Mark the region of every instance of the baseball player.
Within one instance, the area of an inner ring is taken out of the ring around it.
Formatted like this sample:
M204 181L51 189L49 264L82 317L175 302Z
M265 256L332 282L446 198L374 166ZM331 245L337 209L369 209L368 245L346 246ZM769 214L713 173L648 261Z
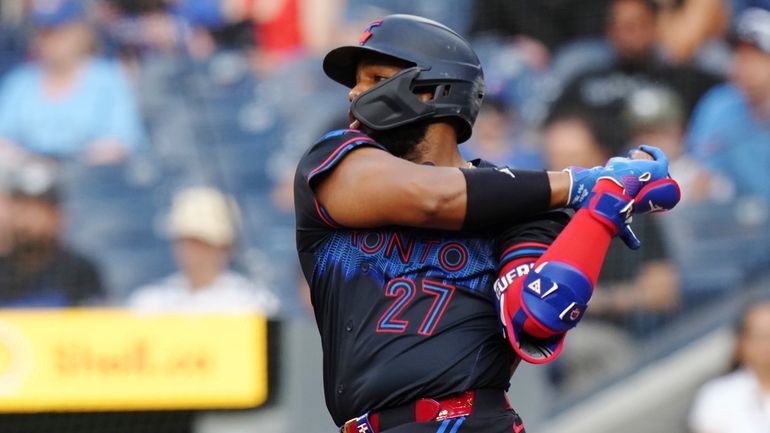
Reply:
M483 74L477 57L467 42L442 24L414 16L392 15L370 24L356 46L340 47L328 53L322 66L329 77L351 88L350 129L331 131L309 148L298 165L294 187L299 260L308 283L323 346L326 405L342 433L409 433L522 432L524 427L504 396L517 361L546 362L556 357L565 334L581 318L609 240L616 235L638 248L626 222L635 196L661 208L673 207L677 185L668 178L666 155L648 148L655 160L612 159L605 167L549 172L518 170L477 160L468 162L461 158L456 145L468 139L484 94ZM578 210L571 223L565 212L546 212L566 206Z

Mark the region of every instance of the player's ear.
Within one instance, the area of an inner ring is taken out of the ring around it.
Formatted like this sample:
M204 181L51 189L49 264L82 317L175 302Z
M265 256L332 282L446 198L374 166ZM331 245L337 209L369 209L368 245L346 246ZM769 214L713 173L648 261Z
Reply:
M426 102L434 99L434 95L437 90L439 86L431 85L433 86L419 86L414 88L413 91L422 102ZM448 85L442 87L448 87Z

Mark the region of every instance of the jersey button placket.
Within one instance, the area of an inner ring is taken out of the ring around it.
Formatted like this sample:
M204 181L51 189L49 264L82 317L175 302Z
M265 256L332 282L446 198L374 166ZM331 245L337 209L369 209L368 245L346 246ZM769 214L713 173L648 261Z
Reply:
M343 384L339 384L337 387L337 394L342 395L344 392L345 391L344 386Z
M345 331L350 332L352 331L353 327L353 322L354 321L350 320L346 323L345 330Z

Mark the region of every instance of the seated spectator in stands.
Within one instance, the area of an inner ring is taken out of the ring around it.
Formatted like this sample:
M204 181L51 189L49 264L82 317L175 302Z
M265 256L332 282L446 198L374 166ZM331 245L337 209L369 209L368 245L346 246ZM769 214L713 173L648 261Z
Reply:
M11 240L11 191L16 181L15 176L18 170L27 159L28 155L24 152L14 147L6 147L0 146L0 256L4 256L10 250Z
M715 77L687 65L670 66L657 53L657 18L658 8L653 0L613 0L609 8L606 30L606 38L612 53L609 64L586 65L589 69L569 81L552 106L551 113L576 107L598 113L597 118L607 122L610 127L628 131L620 115L629 95L637 89L654 85L666 87L682 98L688 116L700 96L720 80Z
M515 114L503 100L494 96L487 96L482 104L471 139L460 148L463 155L468 159L480 158L494 163L498 165L506 165L519 168L539 169L543 167L543 162L539 151L532 144L525 142L532 137L527 137L523 124L517 119Z
M698 391L689 415L689 428L692 433L765 433L770 431L770 298L765 298L750 303L741 315L737 329L735 353L731 372L708 382Z
M273 316L278 310L278 299L265 287L228 268L239 222L237 206L234 201L213 188L197 187L180 191L173 199L169 225L170 234L173 240L175 257L179 271L160 281L138 289L130 297L127 303L130 307L142 312L183 312L187 313L238 312L257 312Z
M474 0L442 0L438 2L434 0L323 0L317 3L324 3L327 10L332 8L341 10L333 10L328 12L344 18L348 24L355 24L355 38L359 37L360 29L366 27L371 21L390 14L407 14L421 16L441 23L452 29L462 36L467 36L471 21L477 10L489 3L496 3L492 0L486 0L482 2ZM504 0L509 3L514 0ZM500 9L494 11L499 13Z
M658 226L653 215L634 217L632 227L644 246L639 251L632 251L619 241L613 242L607 253L607 259L598 280L590 306L580 327L571 332L571 338L560 359L560 373L557 378L557 384L571 390L579 390L630 366L635 358L635 338L650 332L660 319L677 307L680 295L678 272L671 264ZM549 118L544 129L544 154L548 170L562 169L570 165L589 167L605 164L608 158L621 152L623 147L609 132L602 129L589 112L576 111Z
M770 200L770 183L767 172L770 162L770 87L770 11L761 9L747 9L739 19L732 38L735 44L735 54L730 82L715 88L705 95L698 104L693 116L687 141L690 150L694 156L708 168L722 174L735 183L737 195L755 195Z
M724 0L729 3L732 14L729 18L730 18L733 25L737 23L738 19L743 12L747 9L752 8L757 8L770 9L770 0Z
M5 20L0 20L0 76L4 75L10 69L23 59L23 56L26 51L26 42L20 25ZM4 14L1 9L0 14Z
M473 9L473 18L470 33L474 36L483 36L491 34L499 36L527 36L535 39L552 51L568 41L583 37L597 36L601 34L606 8L612 0L584 0L580 1L542 0L537 1L525 0L486 0L475 2Z
M141 65L136 62L158 55L200 60L208 58L216 49L216 43L210 30L225 28L219 0L140 1L104 0L96 4L94 16L96 25L102 32L103 42L113 51L118 53L124 66L128 67L132 76L141 72Z
M144 136L137 104L129 84L118 64L95 56L95 40L93 31L87 22L84 7L76 0L35 0L30 17L36 27L34 59L31 63L18 66L8 74L0 88L0 145L20 147L30 152L57 158L70 158L81 159L93 164L110 164L124 159L143 144Z
M692 60L700 48L710 39L720 36L727 27L730 5L728 4L729 0L656 0L661 8L658 20L658 39L666 57L677 63L684 63Z
M706 201L727 202L734 196L734 187L729 180L717 174L710 173L685 150L684 140L686 116L682 101L675 93L664 87L652 86L638 89L630 95L622 116L629 126L631 134L630 141L632 148L644 144L661 148L670 159L669 169L671 174L678 182L682 191L681 202L693 202Z
M53 169L50 165L39 162L32 162L19 169L10 192L10 217L11 239L10 252L0 258L0 307L61 307L102 303L105 295L98 270L90 260L69 249L62 241L61 224L62 212L59 206L60 194Z

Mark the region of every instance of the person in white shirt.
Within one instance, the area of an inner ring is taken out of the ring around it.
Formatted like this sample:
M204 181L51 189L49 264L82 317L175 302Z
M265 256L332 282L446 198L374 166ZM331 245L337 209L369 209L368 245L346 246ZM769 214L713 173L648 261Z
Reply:
M228 313L255 312L274 317L279 308L279 301L264 285L251 280L228 268L239 222L237 206L233 200L214 188L198 187L180 191L174 198L170 216L169 229L173 244L175 257L179 271L159 281L137 289L128 299L128 306L136 311L145 312Z
M770 433L770 297L757 302L752 302L741 317L737 335L734 367L731 373L707 382L697 393L689 417L689 426L692 433Z

